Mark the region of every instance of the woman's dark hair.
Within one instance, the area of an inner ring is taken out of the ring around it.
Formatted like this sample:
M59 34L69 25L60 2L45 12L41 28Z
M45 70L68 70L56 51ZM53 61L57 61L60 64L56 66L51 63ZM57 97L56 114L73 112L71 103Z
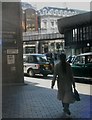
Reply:
M61 66L63 73L66 73L66 54L65 53L61 53L60 56Z

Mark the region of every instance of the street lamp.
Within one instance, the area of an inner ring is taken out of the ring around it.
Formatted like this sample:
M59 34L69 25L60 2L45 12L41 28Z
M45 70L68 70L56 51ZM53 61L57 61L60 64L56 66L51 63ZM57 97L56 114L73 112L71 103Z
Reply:
M90 43L87 43L88 51L89 53L90 49Z
M87 47L91 46L89 45L91 44L87 43Z

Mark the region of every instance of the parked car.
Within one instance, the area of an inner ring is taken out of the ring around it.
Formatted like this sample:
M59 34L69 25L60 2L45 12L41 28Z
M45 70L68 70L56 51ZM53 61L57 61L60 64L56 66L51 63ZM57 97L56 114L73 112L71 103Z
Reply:
M35 74L42 74L44 76L48 76L46 75L51 74L50 65L49 61L47 61L47 58L45 54L25 54L23 55L24 65L24 73L26 73L30 75L31 76L35 76Z
M68 56L66 61L70 63L71 65L74 60L76 56L74 55L72 56L70 55Z
M92 78L92 52L88 53L85 53L77 55L73 62L71 66L73 71L74 76L81 77L85 77Z

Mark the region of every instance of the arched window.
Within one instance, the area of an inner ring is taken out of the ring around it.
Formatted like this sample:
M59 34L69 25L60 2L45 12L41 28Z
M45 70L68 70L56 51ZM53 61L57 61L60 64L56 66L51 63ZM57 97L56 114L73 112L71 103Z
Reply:
M45 9L43 9L43 14L46 15L47 15L47 10Z
M52 15L54 14L54 10L52 8L50 11L51 16Z
M67 14L69 15L67 16L71 16L71 11L69 10Z
M64 12L63 16L67 16L67 10L64 10Z
M60 10L60 13L62 17L63 15L63 10Z
M59 15L57 14L59 13L57 9L55 11L55 15Z

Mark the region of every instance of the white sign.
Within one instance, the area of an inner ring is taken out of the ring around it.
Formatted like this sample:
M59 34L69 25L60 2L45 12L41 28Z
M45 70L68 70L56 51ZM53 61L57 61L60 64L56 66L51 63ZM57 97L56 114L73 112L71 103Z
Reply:
M7 55L7 64L14 64L15 62L15 55Z
M18 49L7 49L7 54L18 54Z

